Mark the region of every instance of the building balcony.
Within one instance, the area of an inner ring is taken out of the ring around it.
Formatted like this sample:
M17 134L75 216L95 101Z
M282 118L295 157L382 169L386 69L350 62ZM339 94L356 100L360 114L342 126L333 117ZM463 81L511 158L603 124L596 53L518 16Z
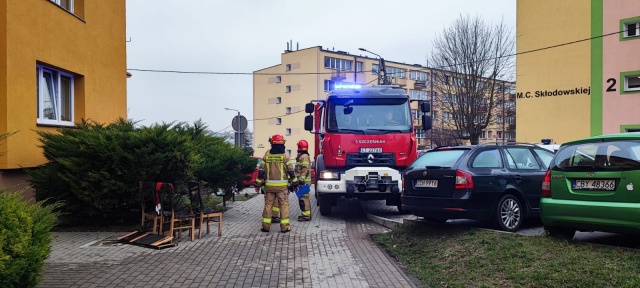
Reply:
M345 80L346 78L347 71L343 70L333 70L331 75L331 79L334 80Z
M397 85L401 87L403 87L407 85L407 80L406 78L390 77L389 78L393 85Z
M422 90L427 88L425 80L416 80L414 83L414 89L417 90Z

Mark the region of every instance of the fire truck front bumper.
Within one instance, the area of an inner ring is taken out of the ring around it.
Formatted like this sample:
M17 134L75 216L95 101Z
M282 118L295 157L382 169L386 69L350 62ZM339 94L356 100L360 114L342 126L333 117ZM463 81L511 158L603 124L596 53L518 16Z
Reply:
M400 193L402 185L402 180L400 171L386 167L357 167L346 171L342 174L338 175L334 174L327 174L328 177L319 177L317 184L316 191L322 193L345 193L350 194L373 193L377 194L386 193Z

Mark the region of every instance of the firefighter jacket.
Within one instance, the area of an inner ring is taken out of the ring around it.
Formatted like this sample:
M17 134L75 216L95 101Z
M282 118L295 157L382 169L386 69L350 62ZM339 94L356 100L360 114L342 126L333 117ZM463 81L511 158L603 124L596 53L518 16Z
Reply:
M310 158L309 154L303 153L299 153L296 158L295 174L299 181L309 183L311 182L310 171Z
M270 187L287 187L289 180L289 175L293 177L294 173L293 168L293 162L288 155L284 154L271 154L270 152L266 152L260 165L259 170L259 174L263 174L265 178L265 186ZM261 182L261 178L255 181L257 182ZM293 181L297 181L297 179L290 179Z

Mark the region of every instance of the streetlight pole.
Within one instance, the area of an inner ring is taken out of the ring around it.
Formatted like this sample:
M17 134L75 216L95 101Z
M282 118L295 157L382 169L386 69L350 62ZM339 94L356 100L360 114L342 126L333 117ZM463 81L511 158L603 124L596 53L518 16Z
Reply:
M367 52L372 54L378 57L379 62L378 77L378 85L391 85L390 81L387 76L384 60L381 56L364 48L357 48L361 51Z
M236 122L238 126L239 124L238 131L235 132L235 137L234 141L236 146L242 148L244 129L247 127L242 127L242 122L240 118L241 116L240 111L235 109L228 108L224 108L225 110L236 111L237 111Z

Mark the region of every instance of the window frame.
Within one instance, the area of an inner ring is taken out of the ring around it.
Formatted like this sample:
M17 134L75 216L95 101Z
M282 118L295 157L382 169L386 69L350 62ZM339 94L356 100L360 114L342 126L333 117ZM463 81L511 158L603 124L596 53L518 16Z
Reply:
M52 68L49 66L38 64L36 66L36 88L36 98L37 102L36 115L36 123L39 125L45 125L66 126L71 127L75 126L75 76L68 72L61 70ZM51 74L51 82L55 99L53 104L55 112L56 120L50 119L44 117L45 103L45 95L41 95L44 91L48 91L48 87L45 87L47 83L44 77L45 72ZM63 110L61 90L62 84L61 80L64 76L70 79L68 101L70 102L68 111L70 119L68 120L63 120L62 110Z
M620 21L620 31L622 31L622 33L620 33L620 41L625 41L629 40L640 39L640 16L629 18L619 20ZM635 35L630 36L628 35L627 26L632 24L636 24L635 31L636 29Z
M278 96L276 98L276 103L274 104L281 104L282 102L282 97Z
M628 85L628 78L634 77L638 77L638 78L640 82L640 70L636 71L631 71L621 72L620 75L620 93L623 94L635 94L640 93L640 87L634 88L629 88Z
M74 14L75 6L74 0L48 0L51 2L55 4L65 10ZM68 1L70 7L65 7L61 4L62 2L63 1Z

